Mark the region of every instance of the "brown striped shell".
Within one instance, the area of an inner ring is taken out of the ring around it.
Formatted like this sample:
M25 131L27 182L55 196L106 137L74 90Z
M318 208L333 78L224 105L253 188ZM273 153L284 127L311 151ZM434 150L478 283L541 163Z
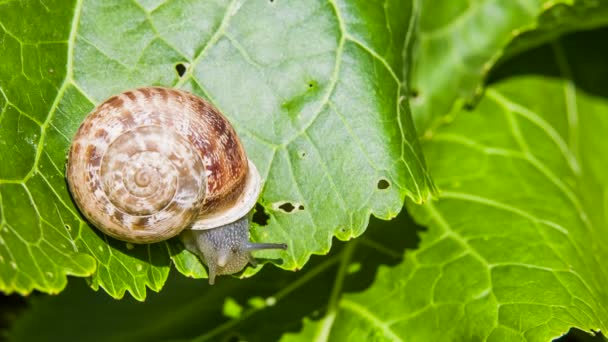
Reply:
M105 233L121 240L136 243L150 243L165 240L178 234L185 229L209 229L233 222L246 215L254 206L260 191L260 177L254 165L247 158L241 142L227 119L209 103L190 93L180 90L157 87L149 87L126 91L103 102L87 116L74 137L69 154L66 175L71 193L82 214L94 225Z

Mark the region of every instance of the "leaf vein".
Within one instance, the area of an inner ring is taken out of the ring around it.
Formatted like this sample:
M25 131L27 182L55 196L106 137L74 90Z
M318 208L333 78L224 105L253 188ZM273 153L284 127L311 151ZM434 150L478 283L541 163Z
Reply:
M186 69L186 74L178 80L179 81L173 86L179 88L185 84L185 82L191 78L194 70L199 62L205 55L210 48L213 47L224 33L231 19L236 13L240 7L235 5L237 2L236 0L232 0L228 5L225 12L221 22L217 29L210 38L208 42L204 45L200 52L195 57L192 62L190 68Z
M371 312L364 307L352 301L345 299L343 299L340 304L340 307L350 311L357 314L371 323L382 331L390 340L400 342L404 342L392 329L379 318Z

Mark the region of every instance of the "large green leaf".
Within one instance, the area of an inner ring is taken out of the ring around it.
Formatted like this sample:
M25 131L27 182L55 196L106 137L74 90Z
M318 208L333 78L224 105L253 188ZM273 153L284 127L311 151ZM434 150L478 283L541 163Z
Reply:
M0 3L0 107L0 187L1 203L0 290L27 293L34 289L56 293L66 286L66 274L89 276L93 288L102 287L114 297L122 297L127 289L136 299L145 299L146 287L159 291L168 275L171 255L181 273L196 277L206 276L201 264L176 241L144 246L135 246L107 238L86 224L71 201L64 179L64 166L69 142L83 117L99 102L114 93L137 86L160 85L181 87L208 98L231 120L266 181L259 208L270 217L266 224L253 227L254 240L287 242L289 251L259 253L260 257L283 258L282 269L300 269L313 253L320 254L328 252L333 236L346 240L364 233L370 214L389 220L401 210L405 196L421 203L432 191L406 104L402 102L403 53L411 10L409 2L329 1L286 2L282 1L131 1L50 1L10 1Z
M482 82L497 61L546 41L568 31L586 29L608 24L608 5L604 2L592 0L537 0L515 1L487 0L470 1L466 0L415 1L419 16L415 43L412 50L412 64L409 68L410 87L413 94L411 105L416 126L421 134L434 125L435 121L449 112L453 105L463 102L474 102L476 97L482 93Z
M408 205L418 223L429 227L416 251L406 255L405 263L393 268L382 268L370 288L359 294L347 294L337 300L333 312L322 320L307 320L301 333L289 335L287 340L310 340L314 337L328 336L330 340L346 340L356 337L363 340L412 341L546 341L564 334L573 326L588 331L608 330L608 243L608 176L608 146L605 142L608 128L608 96L604 84L608 70L603 49L599 51L596 43L608 34L605 30L593 35L572 37L565 45L555 43L551 49L537 50L519 59L508 72L502 72L503 80L489 88L475 110L455 112L429 135L423 149L440 191L440 201L420 206ZM531 61L541 61L540 71L530 65Z

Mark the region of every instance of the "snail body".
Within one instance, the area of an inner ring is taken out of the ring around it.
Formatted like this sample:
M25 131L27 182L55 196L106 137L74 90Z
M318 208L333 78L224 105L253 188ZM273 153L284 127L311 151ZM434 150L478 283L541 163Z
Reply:
M97 228L114 238L133 243L152 243L166 240L181 233L186 248L197 254L209 268L209 281L213 284L215 275L239 272L248 262L256 263L250 252L257 249L286 248L285 244L256 244L249 242L249 222L247 216L254 206L261 190L261 181L255 165L247 158L245 151L234 129L225 117L209 103L190 93L180 90L157 87L148 87L127 91L108 99L94 109L84 120L73 139L68 158L66 176L71 194L83 215Z

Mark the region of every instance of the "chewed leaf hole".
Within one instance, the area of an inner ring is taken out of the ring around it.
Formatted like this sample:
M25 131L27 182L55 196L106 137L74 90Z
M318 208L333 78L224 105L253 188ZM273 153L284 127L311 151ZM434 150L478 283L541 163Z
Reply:
M287 201L285 202L277 202L273 204L273 209L284 212L285 213L293 213L299 211L301 211L305 209L303 205L299 203L296 203Z
M257 203L254 209L254 213L252 219L253 222L261 226L266 226L270 217L265 211L265 209L261 204Z
M71 231L71 226L67 224L65 224L65 226L66 230Z
M377 184L377 188L380 190L385 190L389 188L390 186L390 182L388 180L384 179L380 179Z
M295 208L292 203L287 202L279 206L279 208L288 213L292 212Z
M419 95L419 91L416 89L411 89L409 93L409 96L412 98L417 98Z
M314 80L312 80L308 82L308 87L309 89L318 88L318 82Z
M185 76L184 75L187 69L187 66L183 63L179 63L175 65L175 69L179 77Z

